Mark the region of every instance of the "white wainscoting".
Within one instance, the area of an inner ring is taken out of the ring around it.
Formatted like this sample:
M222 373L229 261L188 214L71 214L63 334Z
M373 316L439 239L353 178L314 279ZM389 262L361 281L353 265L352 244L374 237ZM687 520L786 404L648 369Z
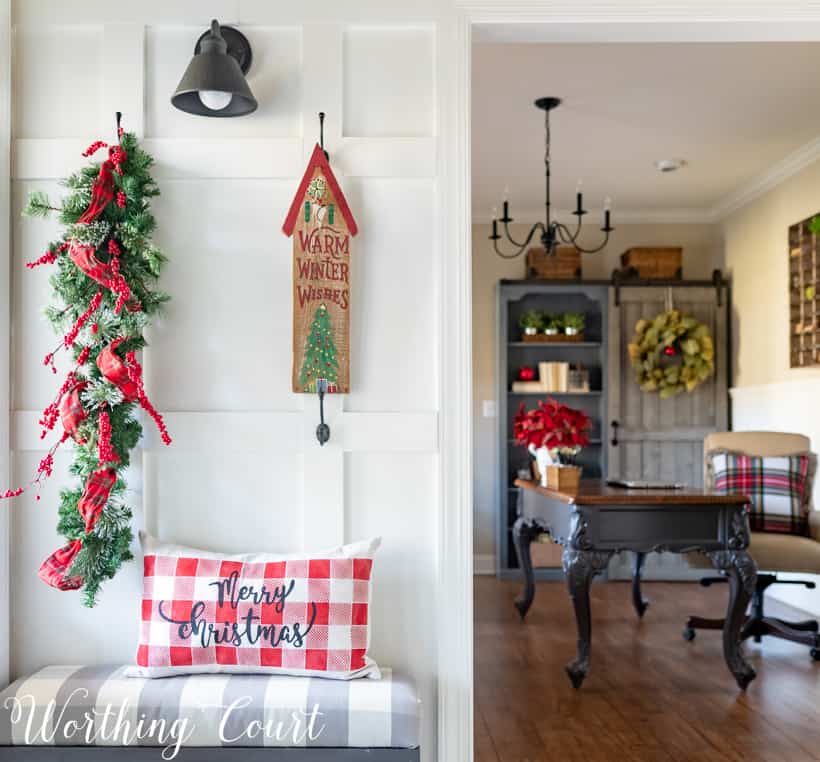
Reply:
M93 139L114 139L114 111L124 111L124 127L143 136L163 195L153 204L158 227L155 239L170 259L160 285L173 296L166 315L150 330L143 360L148 395L165 417L175 445L163 447L150 421L128 480L136 524L172 541L233 551L316 549L372 535L383 536L375 576L373 653L378 661L413 674L425 705L422 743L426 760L436 758L437 649L443 625L437 620L440 522L441 291L443 214L439 133L442 69L435 3L425 1L408 16L377 3L354 3L346 13L322 0L303 10L280 20L267 4L251 2L164 3L148 0L116 24L107 1L72 2L70 16L60 15L61 3L18 1L13 8L15 106L11 146L12 311L0 311L0 352L11 334L11 405L0 376L2 415L11 407L11 443L0 425L0 476L6 484L6 453L11 451L11 483L25 483L46 448L35 422L61 380L42 366L42 356L58 342L41 313L50 296L47 268L25 269L59 231L57 223L20 218L27 194L39 188L60 199L59 180L85 162L79 154ZM322 449L316 440L318 400L291 392L291 244L280 228L318 134L317 111L327 112L325 144L361 231L352 244L352 394L325 402L332 440ZM8 667L12 678L55 660L64 663L130 661L135 649L141 581L141 562L130 563L105 587L96 610L83 609L78 596L49 589L36 579L37 566L61 542L55 530L58 490L67 482L71 454L66 446L38 503L27 495L11 506L10 655L5 657L5 617L0 617L0 678ZM261 108L243 119L204 119L173 110L169 97L211 16L229 23L239 18L255 52L249 81Z

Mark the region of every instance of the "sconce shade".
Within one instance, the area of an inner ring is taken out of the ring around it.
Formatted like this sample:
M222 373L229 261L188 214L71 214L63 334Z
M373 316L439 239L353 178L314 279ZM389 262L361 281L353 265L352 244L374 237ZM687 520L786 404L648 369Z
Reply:
M215 117L232 117L245 115L257 110L258 104L246 81L244 74L249 70L252 58L250 45L246 37L232 27L220 27L218 20L213 20L209 31L198 40L194 54L171 99L172 106L191 114ZM214 105L221 102L228 102L223 108Z

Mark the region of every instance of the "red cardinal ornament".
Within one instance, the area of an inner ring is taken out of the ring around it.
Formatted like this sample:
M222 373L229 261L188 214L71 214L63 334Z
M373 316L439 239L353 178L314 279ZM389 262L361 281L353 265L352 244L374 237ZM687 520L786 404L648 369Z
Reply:
M115 187L113 175L115 168L114 156L119 158L119 154L114 154L115 149L121 151L118 145L109 149L109 158L102 162L97 178L93 181L91 201L88 207L78 220L79 223L89 223L97 219L106 207L113 199L115 195Z
M48 585L62 591L78 589L83 583L82 577L66 577L67 572L75 558L82 548L81 540L74 540L56 551L43 561L38 572L38 577Z

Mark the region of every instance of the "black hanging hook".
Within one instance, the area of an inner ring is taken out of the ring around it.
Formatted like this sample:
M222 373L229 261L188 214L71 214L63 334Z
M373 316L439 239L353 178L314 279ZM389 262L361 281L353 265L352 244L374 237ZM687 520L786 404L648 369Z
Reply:
M328 388L328 383L326 379L317 379L316 386L320 404L320 423L317 427L316 432L317 439L322 447L330 438L330 429L324 420L324 398Z
M325 156L325 158L329 160L328 152L324 148L324 135L323 128L325 116L325 112L319 112L318 115L319 119L320 131L320 146Z
M118 111L115 112L116 124L116 129L117 139L119 143L121 133L121 126L122 112Z

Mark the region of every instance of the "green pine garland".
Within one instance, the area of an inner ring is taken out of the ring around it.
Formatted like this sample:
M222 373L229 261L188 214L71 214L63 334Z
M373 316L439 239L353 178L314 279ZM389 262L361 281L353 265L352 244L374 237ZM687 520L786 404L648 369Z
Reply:
M122 165L123 174L113 173L115 192L125 193L124 208L112 200L93 223L76 224L91 202L93 181L98 177L100 163L91 163L62 182L68 193L59 206L54 206L42 191L31 192L23 215L43 218L55 213L65 228L62 238L51 242L41 262L53 262L56 269L50 279L56 303L45 308L46 317L61 337L72 327L102 287L73 263L64 245L73 240L97 246L96 256L103 262L108 262L107 241L114 239L120 247L120 270L142 310L114 312L117 295L107 288L102 288L102 303L80 331L71 349L75 362L84 348L88 348L87 360L77 368L77 375L88 382L80 397L88 416L79 427L79 439L86 442L75 444L71 471L83 485L92 473L101 467L97 450L100 412L108 411L111 428L111 444L120 461L113 466L118 476L108 501L91 532L86 533L83 519L76 508L83 488L63 489L60 493L58 531L69 541L81 539L82 547L65 576L83 578L84 605L93 606L103 582L114 577L121 565L132 558L130 547L133 537L130 525L132 512L125 502L126 486L122 476L130 461L130 453L141 437L142 428L135 416L138 404L125 401L121 391L102 376L96 364L97 355L113 340L124 336L120 352L136 351L145 347L144 330L170 297L153 288L167 259L149 239L157 226L150 210L150 199L160 194L150 172L154 159L141 149L134 134L123 133L119 143L128 156Z

